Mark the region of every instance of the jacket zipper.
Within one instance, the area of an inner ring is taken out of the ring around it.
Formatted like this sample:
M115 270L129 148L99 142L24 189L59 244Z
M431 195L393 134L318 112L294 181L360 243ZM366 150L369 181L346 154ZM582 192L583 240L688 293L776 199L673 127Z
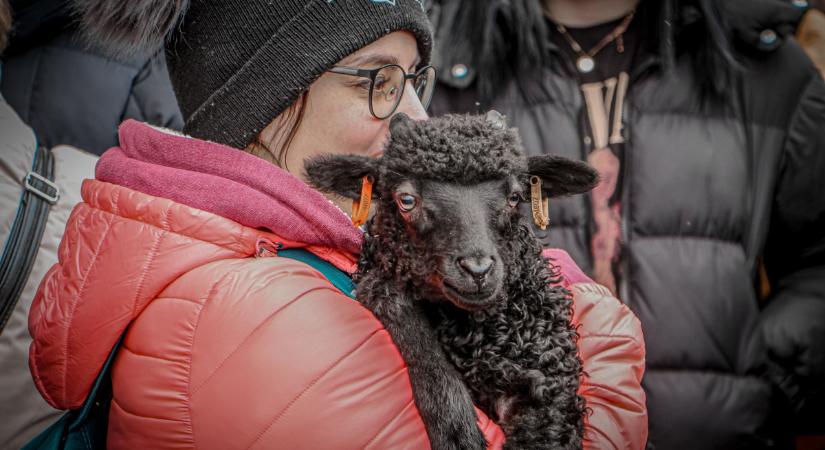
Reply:
M631 106L635 103L631 94L634 88L644 75L653 67L658 64L658 58L652 57L644 60L631 75L626 94L622 114L622 133L624 140L624 145L622 161L622 175L621 212L620 229L623 249L620 261L621 275L619 280L618 293L621 301L626 304L630 304L630 289L629 285L630 269L628 250L630 242L629 217L631 211L629 189L631 177L630 151L633 145L630 130L630 125L633 121L633 110Z

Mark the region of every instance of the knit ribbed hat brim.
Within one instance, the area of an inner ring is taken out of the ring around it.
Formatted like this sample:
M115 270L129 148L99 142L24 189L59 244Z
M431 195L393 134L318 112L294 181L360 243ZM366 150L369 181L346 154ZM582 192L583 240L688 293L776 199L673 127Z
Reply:
M396 0L395 4L368 0L328 1L308 1L306 6L273 34L229 79L186 116L185 133L238 148L245 148L267 124L288 107L322 74L346 56L394 31L408 31L416 37L421 59L425 64L429 61L432 44L432 36L425 12L417 0ZM187 95L184 81L173 74L173 82L180 97ZM170 62L176 73L186 61ZM406 1L406 8L400 5Z

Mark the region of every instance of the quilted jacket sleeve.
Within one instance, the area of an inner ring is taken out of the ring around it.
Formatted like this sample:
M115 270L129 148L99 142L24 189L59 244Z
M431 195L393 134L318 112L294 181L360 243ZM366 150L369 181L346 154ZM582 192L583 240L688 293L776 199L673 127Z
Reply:
M811 432L822 433L822 415L825 411L825 310L825 194L825 127L825 82L811 69L812 74L790 122L766 245L765 262L772 292L767 305L760 316L760 324L775 373L775 381L787 395L802 420L809 419L819 427Z
M580 387L580 392L585 398L587 406L591 412L586 419L586 426L584 444L584 449L643 449L647 440L647 413L644 393L641 383L645 362L645 349L639 322L630 310L623 305L602 286L592 283L579 283L570 287L574 294L574 322L579 325L579 350L585 374Z
M648 431L646 399L641 383L645 365L645 347L640 323L633 313L610 293L606 288L593 282L582 272L564 251L554 249L545 251L545 255L561 268L567 287L573 292L574 306L573 322L577 325L580 338L578 346L585 374L579 389L590 412L585 421L584 449L643 449L646 444Z
M175 130L181 130L183 126L183 119L170 81L164 52L160 51L148 59L135 77L125 108L122 120L132 119Z
M318 449L429 449L426 431L414 403L406 367L387 332L367 310L332 287L322 275L301 262L284 258L247 258L209 264L189 272L167 287L132 324L113 371L114 398L110 418L110 448L170 448L170 443L202 449L262 448ZM479 411L479 425L495 450L504 438L499 428Z

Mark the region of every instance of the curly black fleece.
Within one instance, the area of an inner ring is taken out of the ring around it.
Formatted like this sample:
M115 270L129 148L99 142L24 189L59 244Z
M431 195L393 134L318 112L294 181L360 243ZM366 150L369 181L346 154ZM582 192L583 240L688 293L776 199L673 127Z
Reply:
M426 179L468 184L511 177L524 178L527 165L515 130L493 125L481 117L463 116L446 117L394 127L376 178L377 213L369 223L357 274L358 298L384 322L406 359L416 358L424 365L439 349L421 349L421 353L404 342L426 342L429 333L441 343L444 354L464 381L474 402L501 425L507 437L505 449L580 448L583 430L584 399L577 394L582 368L577 353L577 334L571 323L572 299L569 291L549 284L559 281L560 274L552 272L524 217L515 213L502 223L495 223L498 251L506 271L500 302L493 309L470 312L445 301L433 301L433 292L427 280L439 271L436 239L450 239L450 230L440 229L424 241L414 238L393 200L393 189L401 179ZM444 418L434 417L439 405L427 405L427 392L416 392L416 400L435 448L443 443L444 435L461 434L459 427L433 431ZM393 333L404 334L403 327L393 323L395 317L404 317L409 304L421 308L428 321L411 336L397 336ZM467 440L477 442L477 434L444 445L449 448L480 448L465 445ZM426 376L413 371L414 364L409 365L414 388L428 389L427 383L416 383L415 376ZM474 425L474 416L463 420Z
M504 126L496 126L480 116L462 115L450 115L425 121L393 120L391 137L386 146L384 155L381 159L383 168L382 178L387 181L386 175L402 174L406 177L464 184L471 184L486 180L503 178L511 174L520 174L527 171L527 163L522 153L520 139L515 129Z

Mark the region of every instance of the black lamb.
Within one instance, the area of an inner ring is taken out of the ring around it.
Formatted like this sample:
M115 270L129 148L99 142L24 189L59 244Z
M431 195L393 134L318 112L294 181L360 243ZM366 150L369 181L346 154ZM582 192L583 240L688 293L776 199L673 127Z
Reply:
M391 136L381 158L351 155L326 155L306 162L307 178L320 190L359 200L364 176L373 183L374 216L368 222L357 274L357 297L384 325L407 363L415 401L434 449L486 449L473 407L474 402L500 425L506 436L505 449L581 448L585 403L577 391L582 370L577 353L577 334L571 323L572 295L562 287L550 287L560 276L541 255L541 249L519 204L530 204L532 185L541 182L542 198L588 192L598 178L587 164L553 156L525 157L516 130L507 127L496 112L483 116L452 115L416 122L399 113L390 123Z

